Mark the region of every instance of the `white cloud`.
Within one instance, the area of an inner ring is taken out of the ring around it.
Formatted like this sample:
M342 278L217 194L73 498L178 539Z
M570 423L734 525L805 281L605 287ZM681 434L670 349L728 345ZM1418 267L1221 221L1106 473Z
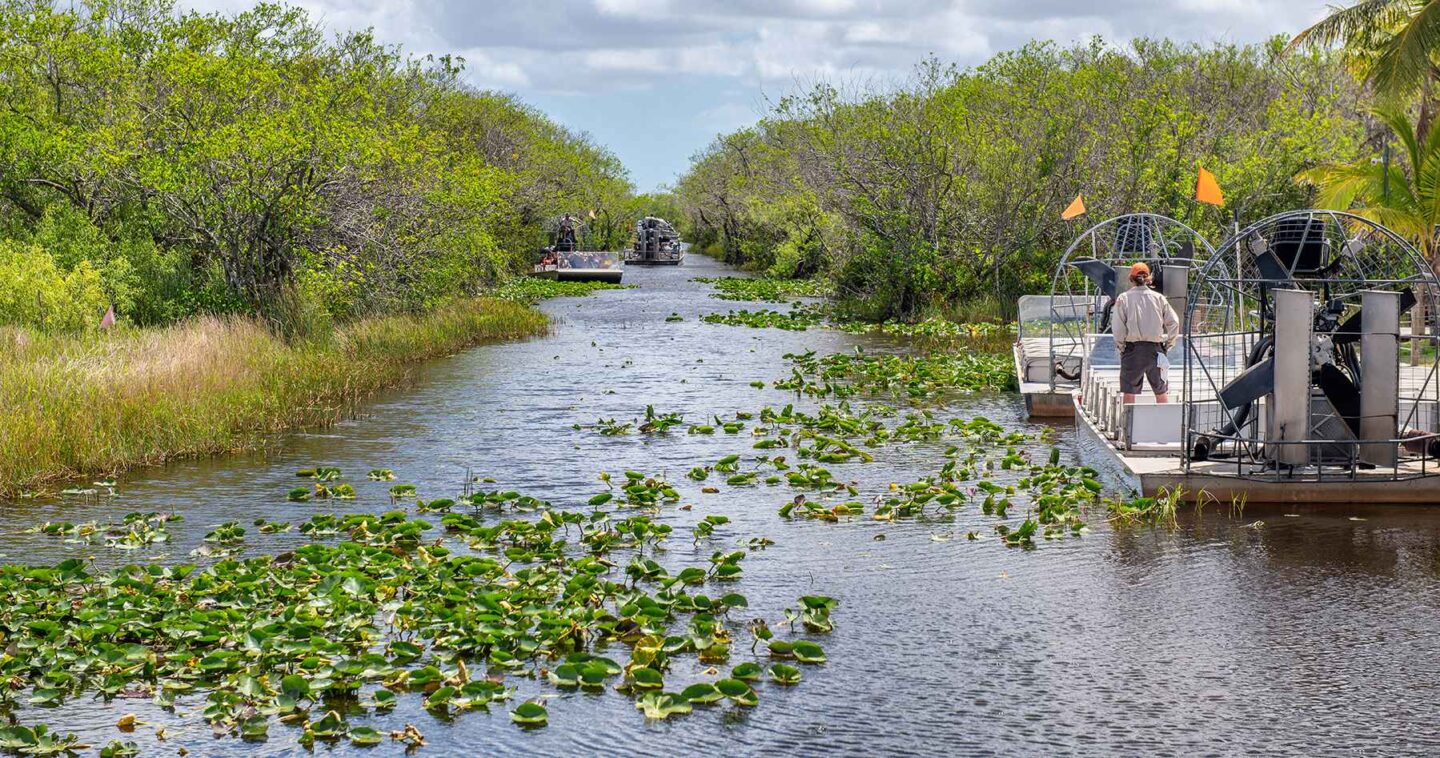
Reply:
M668 12L670 4L667 0L596 0L596 8L602 13L620 16L648 16Z
M477 85L526 88L535 92L616 91L654 86L696 75L729 78L756 87L844 74L900 77L931 52L963 66L977 64L997 52L1039 37L1069 42L1099 33L1119 44L1139 35L1201 40L1220 38L1245 41L1297 30L1324 12L1325 0L1109 0L1100 4L1067 0L621 0L495 0L480 3L449 0L297 0L333 29L374 27L381 38L418 53L464 52ZM249 0L192 0L191 5L232 11L249 6Z

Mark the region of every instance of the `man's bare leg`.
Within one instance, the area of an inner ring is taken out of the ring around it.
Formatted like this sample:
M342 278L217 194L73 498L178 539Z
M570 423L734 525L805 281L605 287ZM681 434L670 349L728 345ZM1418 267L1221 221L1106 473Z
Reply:
M1168 393L1156 393L1156 402L1160 404L1164 404L1169 402L1169 397Z
M1132 404L1136 402L1137 396L1136 394L1128 393L1123 393L1123 402L1126 404Z

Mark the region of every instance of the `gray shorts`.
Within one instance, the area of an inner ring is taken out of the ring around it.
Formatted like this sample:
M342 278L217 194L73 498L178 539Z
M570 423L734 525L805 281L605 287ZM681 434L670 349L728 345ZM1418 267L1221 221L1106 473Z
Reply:
M1154 342L1128 342L1121 354L1120 371L1120 388L1122 393L1131 394L1140 394L1143 390L1143 380L1148 380L1151 388L1157 395L1168 392L1168 385L1157 363L1158 356L1163 352L1163 344Z

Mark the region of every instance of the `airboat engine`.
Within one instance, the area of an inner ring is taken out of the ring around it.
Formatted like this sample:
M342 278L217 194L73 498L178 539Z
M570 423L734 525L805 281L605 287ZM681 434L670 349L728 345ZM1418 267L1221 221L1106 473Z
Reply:
M1233 237L1215 257L1235 261L1241 273L1233 280L1220 279L1203 269L1185 320L1187 344L1188 461L1236 459L1238 471L1267 471L1318 476L1321 468L1388 469L1401 476L1402 458L1440 457L1440 442L1435 433L1440 397L1433 367L1402 366L1402 316L1416 304L1416 285L1434 299L1434 275L1408 244L1389 230L1349 214L1306 210L1266 219ZM1423 353L1422 344L1412 340L1412 352ZM1214 389L1213 401L1206 398L1206 383Z
M1335 314L1321 311L1312 292L1300 289L1274 290L1274 345L1273 366L1267 404L1270 409L1264 457L1278 466L1302 466L1317 463L1348 464L1353 456L1365 464L1388 466L1395 464L1395 448L1382 441L1395 439L1398 432L1400 292L1361 291L1359 308L1352 318L1359 319L1359 334L1334 334ZM1356 339L1360 344L1359 355L1346 360L1337 354ZM1239 401L1244 394L1222 392L1222 400ZM1371 444L1351 444L1362 440L1377 440Z

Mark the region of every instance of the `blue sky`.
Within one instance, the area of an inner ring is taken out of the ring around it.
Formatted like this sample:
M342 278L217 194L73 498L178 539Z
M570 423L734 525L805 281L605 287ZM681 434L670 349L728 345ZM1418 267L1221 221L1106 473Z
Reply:
M1139 36L1165 36L1180 40L1249 42L1299 29L1325 14L1323 0L927 0L361 0L297 0L331 30L373 28L378 38L417 53L455 53L467 59L467 77L475 86L512 91L573 129L586 131L621 156L640 192L672 182L715 135L755 122L771 100L822 78L882 87L905 78L916 62L931 54L966 67L1034 39L1081 40L1097 34L1118 44ZM251 0L179 0L184 8L231 11L251 6Z

